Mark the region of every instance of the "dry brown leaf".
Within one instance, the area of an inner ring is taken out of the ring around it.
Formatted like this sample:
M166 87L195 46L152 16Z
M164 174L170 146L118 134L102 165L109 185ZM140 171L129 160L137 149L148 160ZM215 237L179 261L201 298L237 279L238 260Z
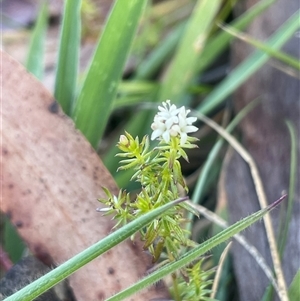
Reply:
M1 210L7 214L33 253L44 261L60 264L99 240L110 233L113 225L111 219L102 216L94 209L100 205L95 199L103 196L102 185L117 193L116 184L96 153L80 132L75 130L73 122L65 115L47 90L18 63L2 51L1 56L2 91L1 100L2 107L1 148L2 191ZM78 271L70 277L70 284L78 301L101 300L128 286L144 275L150 264L150 258L143 254L140 243L126 241ZM129 300L145 300L166 295L165 291L157 291L154 287Z

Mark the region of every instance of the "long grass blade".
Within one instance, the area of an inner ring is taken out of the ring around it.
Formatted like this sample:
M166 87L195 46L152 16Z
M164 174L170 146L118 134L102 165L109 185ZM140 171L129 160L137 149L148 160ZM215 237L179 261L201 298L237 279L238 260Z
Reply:
M79 51L80 49L80 37L81 23L80 12L81 0L66 0L64 4L64 9L63 18L60 36L60 44L58 58L58 64L56 73L55 90L54 95L56 99L60 104L67 115L70 115L76 91L78 64Z
M43 75L44 65L44 50L46 34L47 26L48 15L47 6L46 2L41 2L40 11L38 18L31 37L26 63L25 65L28 71L35 75L38 79L42 79Z
M300 281L300 269L299 269L294 278L289 288L288 294L291 301L296 300L300 300L300 291L299 287Z
M160 269L153 272L153 273L119 293L107 299L106 301L116 301L123 300L146 287L151 285L166 276L185 266L219 244L227 240L236 234L240 232L248 227L252 224L260 219L268 212L276 206L282 201L284 196L267 207L249 216L234 224L229 227L208 240L201 244L197 247L188 252L176 261L170 263L164 266Z
M211 127L230 143L230 144L239 154L245 161L249 165L251 174L261 209L262 208L266 207L268 203L266 195L262 181L260 175L258 168L254 160L244 147L231 135L215 122L199 112L195 115L201 120ZM268 214L264 216L264 223L266 230L267 237L274 266L274 270L278 280L279 294L280 300L284 301L288 301L287 291L286 286L285 280L283 274L281 263L277 248L275 237L274 229L272 225L271 217Z
M76 125L91 143L95 149L103 134L110 114L113 102L131 44L141 15L145 7L146 0L126 0L128 1L117 0L109 16L93 57L92 61L81 90L75 105L73 115Z
M299 60L281 51L272 49L272 48L263 43L258 40L253 38L249 35L245 33L240 32L229 26L222 24L221 23L220 27L224 30L230 34L260 50L264 51L266 53L270 56L277 59L290 66L296 69L296 70L300 70L300 64Z
M279 253L282 258L286 244L288 236L288 232L292 215L296 189L297 177L297 169L298 165L297 150L298 141L295 127L292 122L288 120L286 124L288 128L291 140L291 148L290 171L289 188L288 195L288 205L285 218L284 219L284 225L283 230L279 238L280 245L279 248Z
M193 193L192 200L195 203L199 203L200 200L203 194L202 192L203 192L210 170L215 162L216 158L224 143L224 139L219 139L213 147L208 156L208 157L203 166L202 171L199 177L197 182ZM258 104L258 100L254 100L241 110L228 126L225 130L229 133L232 132L242 119ZM189 220L192 216L190 214L188 218Z
M244 236L240 234L237 234L233 236L245 249L253 258L255 260L272 284L272 285L276 290L278 294L280 292L279 291L277 283L275 278L274 277L272 269L269 267L266 261L259 251L251 244L248 242ZM207 219L222 228L227 228L228 226L227 222L218 215L215 213L200 205L196 205L190 202L187 203Z
M182 40L181 40L175 55L168 70L159 95L159 99L164 100L171 99L174 104L178 103L186 89L188 84L190 83L194 76L196 71L195 67L201 55L202 50L211 28L216 14L222 1L218 0L213 1L207 0L199 0L188 22L184 32Z
M197 110L203 114L207 114L218 105L222 103L228 96L242 84L262 66L269 59L269 55L257 50L232 71L229 76L222 81L206 98L198 107ZM294 33L299 27L299 11L298 11L290 17L269 39L266 44L274 50L279 49Z
M223 31L216 34L209 39L203 51L201 58L197 63L197 72L202 72L206 68L214 61L216 57L224 51L228 45L233 39L231 35ZM275 0L267 0L265 1L261 1L254 5L244 13L236 19L231 22L230 26L236 29L241 30L251 23L254 19L271 5Z
M153 50L145 60L141 62L136 71L135 79L149 79L160 68L162 64L170 55L176 46L181 37L185 27L186 23L184 22L172 31L166 39L162 41L162 42L157 48Z
M150 54L143 65L144 70L142 70L142 66L139 67L138 78L143 78L150 77L159 65L163 63L165 59L169 56L180 39L180 38L186 27L186 23L177 28L172 35L162 42L159 47ZM196 64L196 71L201 73L225 48L233 38L232 36L227 33L222 31L222 32L208 40L200 59ZM132 118L124 127L134 136L138 135L138 137L147 133L154 115L154 112L141 112ZM262 12L274 2L274 0L268 0L259 2L230 24L232 26L241 30L251 22L258 15ZM106 165L110 172L114 174L118 164L114 158L117 152L117 148L112 148L106 155L104 160ZM164 101L161 96L153 94L152 96L144 97L142 98L144 99L156 101ZM126 177L127 180L131 177Z
M66 278L83 266L102 254L106 252L118 244L126 239L172 207L187 199L187 197L178 199L154 210L140 217L119 229L114 232L70 259L45 275L36 280L9 297L4 300L6 301L31 301L59 282Z

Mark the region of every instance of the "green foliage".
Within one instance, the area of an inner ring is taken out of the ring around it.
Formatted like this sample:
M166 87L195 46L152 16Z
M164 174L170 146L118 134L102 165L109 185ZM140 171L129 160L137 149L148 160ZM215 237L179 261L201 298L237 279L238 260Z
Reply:
M80 46L80 29L81 31L80 12L81 0L66 0L64 3L64 10L62 24L61 28L60 43L57 67L55 81L55 88L54 95L56 99L60 104L67 115L71 115L71 110L75 99L77 82L78 62Z
M234 91L261 67L269 59L269 55L257 50L245 60L231 72L229 76L222 81L197 108L201 113L206 114L210 112L218 105L222 102ZM275 50L279 49L294 33L299 27L299 12L297 12L289 18L269 39L265 45Z
M7 301L31 301L58 283L66 278L86 264L102 254L103 254L115 246L120 243L140 229L144 227L151 221L166 212L175 205L183 200L178 200L173 202L169 203L146 214L114 232L70 259L45 275L5 299Z
M73 118L76 125L96 150L103 136L110 116L117 110L132 108L130 118L124 118L105 155L105 163L123 188L116 197L106 190L107 199L101 201L107 207L98 209L105 214L113 214L118 230L6 300L31 300L75 271L82 266L128 237L133 238L135 232L140 231L145 247L152 255L154 261L167 257L167 264L109 300L122 300L171 273L176 300L208 300L211 273L203 269L201 260L193 264L200 256L260 219L271 207L266 208L235 224L199 245L188 238L192 225L188 223L195 211L186 204L172 201L180 198L180 191L188 189L183 177L180 158L188 160L187 150L193 147L194 139L189 136L183 144L180 136L171 136L167 143L162 139L154 149L147 136L154 113L140 106L140 112L136 111L137 106L146 102L156 103L170 98L176 103L190 103L193 95L198 112L209 114L216 111L226 98L238 88L273 56L299 69L299 62L277 51L299 28L298 11L286 22L265 43L249 40L257 50L238 66L215 87L197 81L205 71L229 45L235 37L217 27L217 22L224 22L236 1L196 1L196 5L191 8L192 1L185 6L189 11L185 18L175 16L175 23L168 27L168 13L156 19L151 10L154 4L146 5L147 0L116 0L99 39L88 69L84 71L84 82L78 86L78 64L81 22L80 12L81 0L66 1L62 20L59 52L54 94L65 112ZM42 77L44 46L47 12L44 4L33 33L26 67L38 77ZM208 186L208 178L212 175L218 153L224 141L218 140L204 164L193 194L193 202L201 200ZM260 1L239 17L229 23L234 30L242 30L262 12L272 4L274 0ZM292 139L292 148L290 198L286 220L290 220L296 173L295 145L296 141L293 126L288 123ZM129 79L121 81L122 76L129 54L139 61ZM116 151L113 146L118 139L121 161L120 173L116 174L117 164L114 158ZM280 235L280 250L284 249L288 227L287 222ZM232 131L245 113L241 112L227 127L228 132ZM140 190L134 198L126 189L133 183L138 184ZM289 290L291 300L297 295L295 282L299 281L299 272ZM141 37L134 41L139 23ZM179 1L169 1L166 5L179 5ZM148 40L150 33L152 38L150 47ZM90 9L90 4L86 3L85 10ZM205 97L201 104L199 94ZM125 127L127 132L119 138ZM130 53L132 42L135 48ZM142 15L146 8L148 14Z
M213 300L208 297L211 293L210 287L213 283L212 278L213 270L203 270L202 267L204 259L200 259L197 263L186 269L186 275L181 277L181 281L178 287L186 285L188 289L183 289L181 295L182 301L204 301Z
M280 228L280 232L278 240L279 242L279 253L282 258L284 251L288 237L288 232L290 223L292 216L293 207L295 198L295 191L297 179L297 168L298 164L297 153L297 148L298 140L297 136L296 129L292 122L286 120L286 124L288 128L291 140L291 149L290 172L290 181L288 194L288 198L287 207L285 211L284 218L282 219L283 223Z
M229 44L233 39L234 37L225 31L217 31L213 36L209 38L203 50L202 59L197 62L197 72L201 74L207 67L213 63L220 54L227 48ZM240 16L233 20L229 25L237 30L242 30L261 13L271 5L275 0L267 0L265 1L261 1L252 6L250 9L245 12Z
M235 36L258 49L263 51L272 57L277 59L283 62L288 66L292 67L298 71L300 70L300 64L299 60L285 53L278 50L275 50L264 43L261 42L253 38L246 34L239 32L228 26L222 26L222 28L231 34Z
M213 23L214 17L218 10L222 1L218 0L213 1L198 1L188 22L184 30L182 37L167 74L159 93L159 100L171 99L175 104L181 102L182 102L182 97L187 87L192 81L195 74L197 63L199 60L207 38L210 32L211 27Z
M112 104L116 94L118 86L134 35L136 31L139 20L146 4L146 0L129 0L125 1L119 0L115 3L102 33L78 97L76 100L73 113L73 117L76 125L90 142L94 148L96 148L103 134L109 117L111 113Z
M183 148L186 147L191 148L196 146L190 142L194 142L198 139L187 137L187 141L182 145L180 143L180 137L171 137L170 144L161 139L160 145L149 151L149 138L145 135L140 143L138 136L134 139L127 131L125 135L121 135L118 147L123 152L116 155L126 159L119 161L122 165L118 170L134 169L135 172L131 179L141 184L141 190L137 195L135 200L131 200L129 194L121 190L118 197L112 195L109 191L105 190L108 197L107 201L103 199L98 200L108 207L100 209L107 214L114 214L114 218L118 220L117 225L124 224L154 209L179 198L178 184L187 190L182 174L179 158L183 157L187 160L187 156ZM155 220L146 228L140 230L141 236L144 243L144 248L149 250L153 257L154 263L158 260L165 245L169 260L173 260L179 256L180 246L186 246L190 244L187 238L187 233L181 228L184 221L183 213L180 207L176 207L167 215L163 215L159 221Z
M161 268L156 270L152 273L121 292L106 300L107 301L116 301L123 300L128 297L132 295L142 289L150 285L155 283L159 280L168 275L174 273L178 270L189 264L216 246L232 237L234 235L242 231L260 219L268 212L277 206L281 202L283 198L282 198L265 208L259 211L254 213L247 217L237 222L221 232L217 234L213 237L208 239L204 242L181 256L178 260L171 262L165 265Z
M300 291L299 287L300 283L300 271L299 269L295 276L289 288L289 295L290 301L295 301L300 299Z
M47 19L48 15L46 2L41 0L40 7L40 12L35 26L31 36L30 45L28 51L27 60L25 65L28 71L35 75L38 79L42 79L43 75L44 65L44 46L46 35L47 23Z

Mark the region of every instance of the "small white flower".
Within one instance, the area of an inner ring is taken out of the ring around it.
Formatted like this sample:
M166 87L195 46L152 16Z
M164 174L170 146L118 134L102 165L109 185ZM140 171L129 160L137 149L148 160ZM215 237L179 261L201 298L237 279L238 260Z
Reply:
M187 134L198 130L199 129L191 124L198 119L195 117L187 117L191 110L186 110L184 106L177 108L175 104L170 105L170 100L165 101L167 102L163 102L163 106L158 106L159 112L154 116L154 121L151 126L153 132L151 136L151 140L159 139L163 139L166 143L170 142L170 138L178 136L180 137L180 144L183 145L186 143L188 136Z

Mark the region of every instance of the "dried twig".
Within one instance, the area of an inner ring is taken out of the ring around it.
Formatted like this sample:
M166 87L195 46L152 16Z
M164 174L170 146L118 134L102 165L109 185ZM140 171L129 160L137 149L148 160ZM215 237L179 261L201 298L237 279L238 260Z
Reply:
M225 262L225 258L226 258L232 243L233 242L229 242L229 243L224 250L221 255L218 266L214 280L212 288L212 292L210 298L213 299L214 299L215 295L217 291L218 286L221 276L221 274L224 262Z

